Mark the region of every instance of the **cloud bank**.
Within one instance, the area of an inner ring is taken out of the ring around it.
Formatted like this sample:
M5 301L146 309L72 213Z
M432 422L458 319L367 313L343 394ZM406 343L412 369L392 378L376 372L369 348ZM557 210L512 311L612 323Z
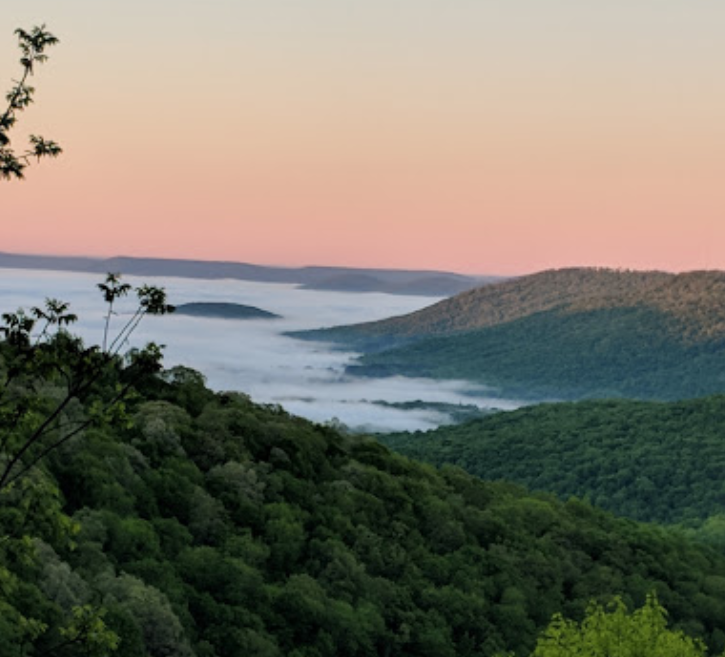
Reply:
M484 408L512 409L521 404L513 400L490 399L482 386L461 382L399 377L379 379L348 376L344 369L357 354L338 350L326 344L298 340L285 336L283 332L380 319L414 311L435 302L438 298L387 295L378 293L358 294L298 289L294 286L226 280L204 281L193 279L136 279L128 276L128 282L137 285L144 283L165 286L171 304L199 301L231 302L255 306L280 315L282 319L231 320L180 316L147 317L141 325L129 346L139 346L151 340L165 345L165 366L184 365L202 371L212 389L242 391L259 403L279 404L289 412L321 423L336 419L351 428L373 431L430 429L449 420L445 414L428 410L405 410L379 406L376 401L398 402L415 401L474 404ZM106 310L96 286L100 278L85 274L0 269L0 311L6 312L41 304L46 296L71 302L71 309L81 317L75 329L88 343L100 342ZM130 300L113 320L118 327L132 307Z

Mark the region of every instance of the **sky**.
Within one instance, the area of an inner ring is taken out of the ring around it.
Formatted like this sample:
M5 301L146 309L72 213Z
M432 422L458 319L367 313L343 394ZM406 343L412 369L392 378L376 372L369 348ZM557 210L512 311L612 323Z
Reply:
M19 71L13 29L43 23L62 40L33 79L37 103L20 117L13 144L20 149L28 132L60 141L64 155L30 169L23 183L0 183L0 250L21 253L146 256L237 261L294 266L315 264L452 270L464 273L512 275L556 267L589 265L677 271L725 267L725 85L723 81L725 5L721 0L172 0L22 0L0 14L0 82L8 89Z
M492 398L490 392L477 383L401 377L376 378L347 376L345 368L356 355L325 344L289 338L283 332L372 320L417 310L439 299L427 297L379 294L363 294L297 289L293 285L267 284L229 280L207 282L180 278L154 278L153 285L163 285L173 305L196 301L218 301L249 304L277 313L282 319L236 321L185 316L178 314L145 318L131 338L129 348L155 341L164 343L164 367L179 365L195 368L206 376L208 385L216 390L242 390L256 402L282 405L286 411L320 423L336 419L352 429L368 431L427 430L451 420L446 414L430 409L406 410L382 406L375 401L400 402L415 401L440 402L509 410L522 404L516 400ZM45 297L64 299L80 319L72 330L89 344L97 344L102 336L106 308L96 288L98 275L77 273L0 269L0 298L6 311L40 305ZM114 307L120 313L114 317L108 334L114 336L134 306L130 296ZM136 286L148 281L128 276L126 280Z

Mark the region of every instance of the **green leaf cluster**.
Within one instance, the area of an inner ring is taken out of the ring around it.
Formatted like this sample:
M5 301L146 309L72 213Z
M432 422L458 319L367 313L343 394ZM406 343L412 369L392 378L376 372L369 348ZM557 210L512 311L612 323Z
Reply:
M587 610L586 617L579 623L565 618L560 614L556 614L552 621L539 638L532 657L576 657L580 656L595 657L704 657L707 649L702 642L667 627L666 610L658 604L656 596L649 595L644 606L630 613L620 598L616 598L607 606L592 602Z

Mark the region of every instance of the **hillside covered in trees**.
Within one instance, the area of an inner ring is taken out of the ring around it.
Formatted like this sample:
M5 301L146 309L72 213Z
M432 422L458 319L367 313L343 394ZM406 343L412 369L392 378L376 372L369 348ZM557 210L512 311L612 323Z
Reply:
M659 272L640 272L593 269L568 269L544 272L479 288L456 296L415 313L378 322L306 332L297 337L338 342L366 353L350 370L354 374L381 376L398 374L438 378L475 380L491 387L494 395L535 399L563 399L621 397L670 400L716 393L725 389L725 272L694 272L678 275Z
M350 436L287 415L281 408L257 406L243 395L211 393L198 373L180 367L160 376L150 373L136 379L134 396L126 401L120 423L93 425L63 444L15 487L0 493L0 608L0 639L8 657L52 651L59 655L86 654L62 637L90 635L69 630L90 615L115 642L118 656L346 655L493 655L503 650L529 655L538 633L557 611L579 619L592 598L605 602L620 594L630 607L640 605L653 590L677 627L721 650L725 644L725 556L661 529L618 519L575 499L565 503L503 483L486 483L453 467L438 471L394 454L371 438ZM96 401L114 393L124 374L110 369L93 394ZM38 393L52 400L59 382L51 374ZM3 363L12 362L12 348L3 344Z
M648 522L683 523L698 526L709 518L725 515L725 490L722 474L725 469L725 396L666 403L614 400L539 405L492 415L454 426L446 426L427 433L403 433L381 436L381 440L399 452L437 465L454 464L486 480L505 480L520 483L529 489L553 492L563 499L576 496L617 514Z

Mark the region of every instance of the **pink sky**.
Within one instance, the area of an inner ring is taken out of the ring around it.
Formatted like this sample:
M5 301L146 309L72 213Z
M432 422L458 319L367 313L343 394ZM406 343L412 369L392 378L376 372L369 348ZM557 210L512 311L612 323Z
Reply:
M512 274L572 265L670 269L725 268L725 92L720 65L725 60L724 3L676 1L472 0L372 0L352 4L332 0L233 2L227 0L100 3L94 0L34 0L5 12L0 20L0 78L7 88L17 73L13 29L43 22L63 40L35 78L37 105L21 116L18 145L25 130L57 139L66 150L62 158L30 169L23 183L0 183L0 250L14 252L175 257L293 265L311 264L430 268L476 273Z

